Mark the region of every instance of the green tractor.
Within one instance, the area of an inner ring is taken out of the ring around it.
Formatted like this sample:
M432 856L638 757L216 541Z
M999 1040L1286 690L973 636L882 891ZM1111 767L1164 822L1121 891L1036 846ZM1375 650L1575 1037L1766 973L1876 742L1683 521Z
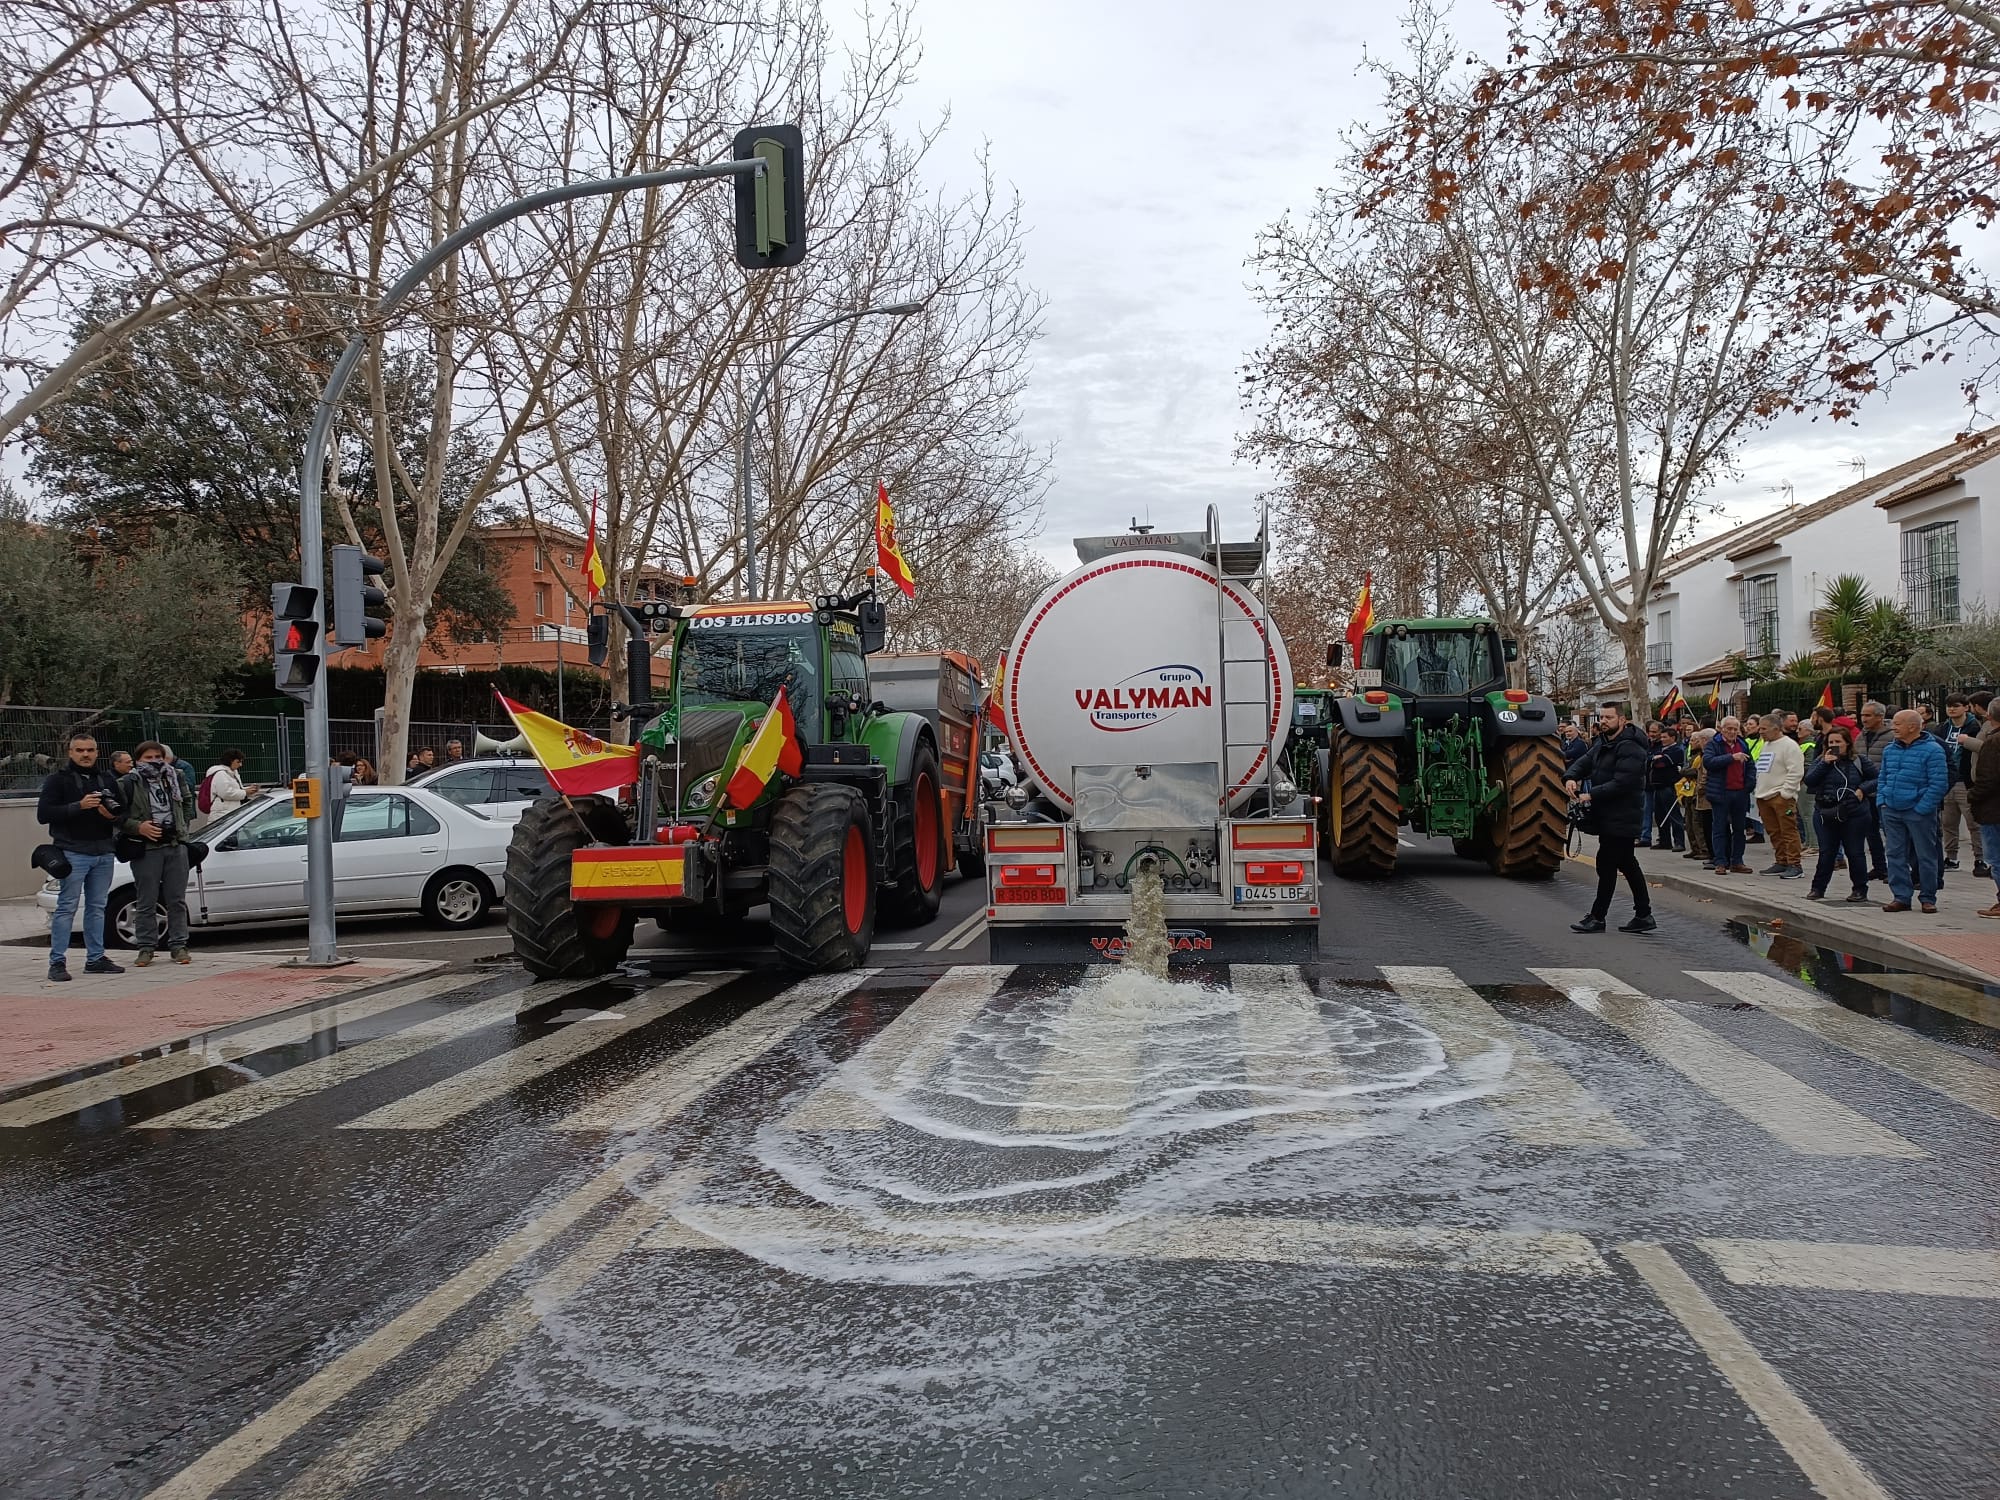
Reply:
M769 903L771 941L783 966L808 973L851 969L867 959L877 920L914 926L935 916L952 855L953 798L944 783L935 731L919 712L890 712L871 695L867 656L883 646L884 611L871 588L849 597L693 606L657 602L611 606L628 625L629 715L643 721L633 782L619 794L544 798L523 814L508 851L505 906L514 949L527 971L541 978L588 977L608 972L625 958L640 916L677 931L739 919L757 904ZM752 739L783 688L797 731L797 771L773 770L760 788L737 777ZM666 632L671 678L665 703L653 702L654 629ZM601 661L605 616L592 615L593 655Z
M1400 825L1426 835L1450 837L1458 855L1483 861L1498 875L1547 880L1559 867L1568 832L1557 714L1548 699L1506 686L1506 667L1518 650L1487 619L1395 619L1376 623L1364 636L1354 692L1328 698L1329 742L1317 755L1321 849L1339 875L1353 879L1385 878L1395 872ZM1329 665L1339 665L1341 646L1329 646Z

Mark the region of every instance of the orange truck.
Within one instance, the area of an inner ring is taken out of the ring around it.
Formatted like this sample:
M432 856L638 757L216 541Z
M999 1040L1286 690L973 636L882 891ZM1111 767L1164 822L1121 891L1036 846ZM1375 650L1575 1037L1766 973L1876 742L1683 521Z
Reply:
M887 710L917 713L931 724L939 746L942 814L944 826L952 830L957 871L971 879L984 876L985 852L979 800L980 713L987 689L978 662L962 652L946 651L915 653L879 653L869 659L870 685Z

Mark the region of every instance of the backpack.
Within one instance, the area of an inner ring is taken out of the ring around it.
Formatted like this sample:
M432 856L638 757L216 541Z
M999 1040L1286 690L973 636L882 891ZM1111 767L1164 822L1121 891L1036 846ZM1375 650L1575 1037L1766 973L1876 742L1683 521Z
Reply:
M205 817L213 811L213 800L212 785L216 770L212 768L203 778L198 787L195 799L198 813Z

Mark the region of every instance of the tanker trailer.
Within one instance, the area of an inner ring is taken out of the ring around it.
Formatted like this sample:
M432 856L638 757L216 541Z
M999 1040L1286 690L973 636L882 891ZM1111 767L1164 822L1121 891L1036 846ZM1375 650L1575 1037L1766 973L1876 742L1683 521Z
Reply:
M1029 782L987 808L988 927L994 962L1117 960L1123 953L1135 879L1150 869L1160 877L1172 962L1308 961L1316 957L1319 913L1314 819L1279 756L1292 717L1292 672L1285 646L1262 601L1268 552L1266 527L1252 543L1224 543L1213 507L1204 533L1141 533L1077 540L1080 567L1051 586L1029 608L1010 648L997 708Z

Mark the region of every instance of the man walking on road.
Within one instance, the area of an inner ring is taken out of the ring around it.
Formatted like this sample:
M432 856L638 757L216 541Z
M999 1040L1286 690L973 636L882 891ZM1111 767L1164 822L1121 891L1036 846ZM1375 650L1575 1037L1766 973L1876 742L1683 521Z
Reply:
M1589 790L1581 794L1596 813L1598 822L1597 895L1588 917L1571 925L1574 932L1603 933L1619 876L1623 874L1634 900L1634 916L1618 930L1633 933L1653 932L1657 925L1650 911L1650 893L1634 848L1642 827L1642 805L1651 746L1645 733L1626 720L1621 708L1607 704L1599 710L1600 733L1590 752L1572 766L1567 787L1570 795L1579 796L1579 785L1587 781Z
M115 869L115 833L120 806L117 777L98 763L99 748L93 736L80 732L70 738L68 765L46 777L38 797L37 820L49 827L52 841L69 863L69 873L63 877L51 925L48 979L53 982L69 981L66 957L79 900L82 904L86 974L116 974L124 971L106 955L104 926L108 892Z
M1855 742L1856 751L1874 766L1879 780L1883 750L1892 738L1885 707L1880 701L1869 700L1861 707L1859 730ZM1871 861L1870 878L1879 881L1887 881L1883 821L1877 816L1868 837L1868 845Z
M1797 798L1804 774L1804 757L1799 743L1785 733L1780 716L1768 715L1762 720L1763 742L1757 761L1757 801L1771 845L1774 862L1761 873L1791 879L1803 877L1801 842L1797 818Z
M1933 914L1941 872L1941 841L1939 815L1949 781L1942 744L1924 730L1922 715L1912 708L1895 714L1890 742L1884 746L1876 790L1887 855L1887 878L1895 899L1883 907L1886 912L1910 911L1913 888L1923 913Z
M196 813L194 796L183 775L168 761L165 747L154 741L137 746L137 766L119 787L126 804L122 832L144 843L132 861L135 885L134 912L138 948L137 967L151 965L158 940L158 908L167 908L167 940L173 962L189 964L186 890L190 868L188 844Z
M1717 874L1754 874L1744 861L1748 813L1757 775L1755 761L1742 734L1741 723L1734 715L1725 717L1703 752L1702 761L1706 776L1707 795L1712 809L1711 866Z

